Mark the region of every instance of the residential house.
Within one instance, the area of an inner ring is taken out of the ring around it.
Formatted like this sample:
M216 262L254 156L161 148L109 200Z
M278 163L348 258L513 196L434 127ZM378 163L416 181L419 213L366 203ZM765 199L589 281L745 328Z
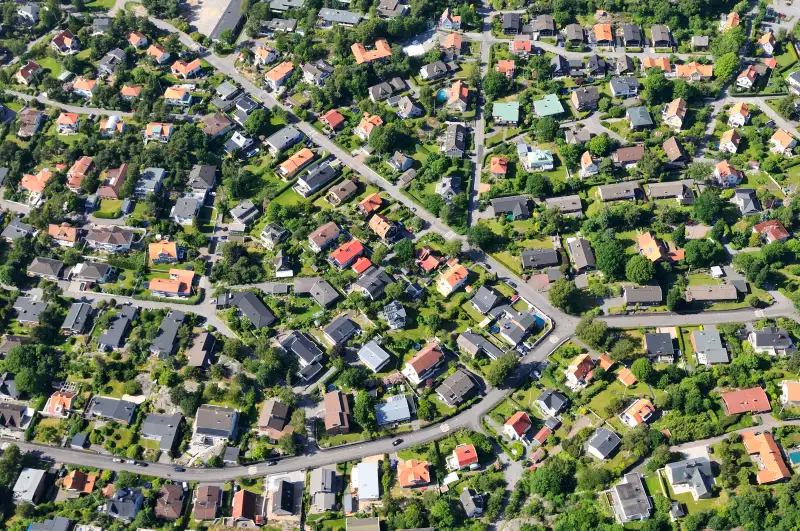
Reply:
M195 491L192 511L193 517L195 521L210 521L216 519L222 503L222 490L220 487L208 485L201 485Z
M80 77L72 82L72 92L76 95L91 100L98 86L98 80L87 79L83 77Z
M57 33L50 41L50 47L58 53L64 55L75 53L80 50L80 43L78 40L68 28Z
M264 328L269 326L275 321L275 317L269 309L255 293L247 291L245 292L237 292L220 295L217 300L218 309L222 309L232 307L237 308L242 316L248 319L251 324L256 328Z
M320 122L328 127L332 131L339 129L343 124L345 120L344 117L338 109L333 109L320 116Z
M123 134L127 129L127 124L123 121L121 117L115 116L109 116L109 117L101 121L99 129L102 137L109 138L117 134Z
M760 202L756 195L755 190L748 188L741 188L735 190L734 196L731 200L739 209L742 215L749 215L761 212Z
M530 417L525 411L518 411L506 420L503 427L503 434L511 440L514 441L525 441L527 432L530 430L532 423Z
M174 125L170 123L162 123L152 122L147 124L144 133L143 131L145 144L151 141L155 141L163 143L168 142L174 132Z
M596 267L595 256L588 241L583 238L567 238L567 245L573 264L574 269L579 272L588 269Z
M593 457L602 461L608 459L614 453L621 443L621 439L616 433L609 429L604 427L600 427L592 434L588 441L586 448L588 454Z
M193 435L196 440L203 440L207 445L211 445L225 441L233 441L236 436L238 425L238 411L226 406L219 406L203 404L197 410L193 427Z
M666 156L666 164L668 168L676 169L680 169L684 168L690 159L677 137L673 136L666 140L662 145L662 149ZM694 194L688 186L683 187L683 195L677 197L679 202L693 200Z
M652 127L654 123L650 115L645 106L630 107L626 112L626 118L632 131L638 131Z
M719 146L719 151L733 154L737 153L739 144L741 139L739 133L734 129L730 129L723 133L720 139Z
M401 373L415 386L420 385L423 381L432 376L435 370L444 360L444 355L438 344L430 343L421 350L410 360L405 365Z
M609 85L613 97L629 97L636 96L638 93L640 88L640 84L637 78L633 77L615 77L610 80Z
M579 174L581 178L586 178L595 175L599 173L599 168L589 151L585 151L582 155L580 159L580 169Z
M793 148L797 145L797 141L786 129L778 128L769 140L771 145L770 150L773 153L783 155L789 157L793 155Z
M253 222L261 213L251 199L245 199L232 208L229 213L236 223L246 226Z
M295 153L279 165L278 172L283 178L288 179L292 177L314 160L315 156L314 152L308 148L304 147Z
M176 441L180 439L180 431L183 420L181 413L176 412L170 415L165 414L149 413L142 424L141 431L142 438L158 442L158 450L169 453L174 449Z
M560 258L558 252L554 249L527 249L522 252L520 258L522 263L523 269L538 269L543 267L556 266L560 265Z
M654 48L672 48L672 40L670 31L668 27L664 25L653 25L651 28L651 43Z
M333 67L323 60L319 60L312 63L305 63L301 68L303 75L303 80L307 83L319 87L323 86L325 80L333 73L334 69Z
M763 388L759 387L752 388L728 392L721 395L723 406L726 414L731 415L746 413L753 414L767 412L771 411L771 406L768 398Z
M19 128L16 135L21 138L30 138L37 132L38 132L45 120L46 116L43 112L30 108L25 108L17 115L18 117Z
M56 122L58 134L64 135L77 134L80 120L78 113L61 112Z
M490 173L492 177L499 178L505 177L508 171L507 160L506 156L499 156L495 157L491 157L490 162Z
M599 46L607 46L611 47L614 46L614 37L611 24L596 24L592 29L592 34L594 42Z
M737 86L746 89L752 89L756 82L758 78L758 73L755 65L750 64L737 76L736 83Z
M467 148L467 131L464 125L457 123L449 123L442 141L441 150L444 153L449 157L462 158L466 152Z
M324 395L323 402L325 410L324 417L325 428L328 435L346 434L350 432L351 413L347 395L338 390L329 392Z
M588 353L579 355L571 361L569 366L565 371L566 379L568 384L575 388L583 387L588 384L592 377L595 364L590 355Z
M11 494L13 503L17 505L29 503L35 505L39 503L47 492L47 471L25 467L19 474L16 481L13 486Z
M515 101L511 102L495 102L492 108L492 119L496 125L516 125L519 120L519 102Z
M290 125L284 127L266 139L265 143L268 147L270 154L274 156L298 143L304 138L304 134L295 127Z
M750 455L757 455L758 470L756 473L756 479L758 484L769 484L786 480L790 477L791 473L785 462L781 449L770 432L766 431L761 433L751 432L746 432L742 434L742 442Z
M731 188L737 186L743 178L743 173L737 170L727 161L723 160L716 165L712 177L713 182L718 186L724 188Z
M772 243L778 241L784 242L790 238L790 234L779 220L771 220L754 225L752 229L753 233L757 233L761 235L767 243Z
M687 114L687 104L685 100L681 98L677 98L664 107L662 114L662 122L675 131L679 131L681 130Z
M662 333L645 333L643 343L645 353L652 361L662 363L671 363L674 361L675 351L670 333Z
M193 336L191 347L187 350L186 355L188 362L188 366L193 367L197 367L202 370L207 368L214 362L214 349L216 342L216 338L210 333L206 332L202 332Z
M182 257L184 253L184 249L175 242L171 242L163 239L162 241L149 244L148 251L150 259L154 264L177 263Z
M167 484L162 486L157 496L154 512L157 518L169 521L174 521L180 518L183 512L183 508L185 499L185 492L182 486L178 484Z
M494 217L502 216L512 220L522 220L530 217L530 211L528 205L529 199L524 196L510 196L506 197L493 199L491 204Z
M370 115L369 113L365 112L362 119L358 125L354 130L354 132L362 141L368 141L373 131L377 128L383 125L383 119L378 115Z
M626 306L631 305L647 306L652 305L660 305L663 300L663 294L660 286L625 286L623 289L623 299Z
M440 60L438 60L431 63L423 65L420 69L420 77L425 80L433 80L447 75L449 71L447 64Z
M78 393L63 391L57 391L50 396L41 412L42 415L64 418L68 418L73 407L75 398Z
M364 252L364 248L360 241L356 239L353 239L343 244L329 255L328 260L331 264L340 270L344 269L350 266L358 257L362 256Z
M336 241L341 233L341 231L335 222L328 222L313 232L308 237L308 242L310 247L315 253L319 253L329 247L332 243Z
M641 65L642 72L645 73L652 68L656 68L662 70L666 74L672 74L672 67L668 57L661 56L663 57L646 57L642 58Z
M540 99L534 100L533 105L534 109L534 113L537 117L554 116L564 113L564 108L556 94L547 94Z
M485 500L483 495L477 494L471 489L465 487L459 497L460 502L465 513L468 518L477 518L483 515L485 504Z
M98 64L98 75L101 77L113 76L119 64L125 61L127 56L123 49L117 48L116 49L109 51L101 60Z
M79 302L81 303L73 303L70 307L64 321L61 326L61 330L62 334L70 335L73 334L81 334L85 333L91 314L92 308L89 303Z
M270 223L266 225L260 234L259 238L262 244L268 249L273 250L280 243L288 237L289 233L286 229L278 225Z
M446 8L443 12L439 19L439 27L445 30L456 31L460 30L461 24L461 16L457 15L452 15L450 12L450 8Z
M568 406L568 398L560 392L550 389L545 389L536 399L535 403L544 414L550 417L556 417Z
M42 67L32 60L28 60L26 64L19 68L15 75L16 80L20 85L28 86L33 82L41 71Z
M113 350L118 349L124 346L124 340L137 313L137 308L130 306L124 306L115 316L108 329L102 332L98 339L98 348L102 351Z
M445 297L447 297L454 292L461 288L467 281L469 274L468 270L455 259L451 259L448 263L448 269L441 273L437 281L436 288L439 293Z
M267 84L272 90L277 92L280 87L282 87L292 74L294 70L293 62L285 61L270 70L265 75L265 80Z
M569 195L571 196L566 196L550 198L545 199L546 208L556 208L560 210L563 215L573 217L582 218L582 205L580 197L577 195Z
M94 396L91 401L87 412L88 416L117 422L124 425L130 425L134 418L136 404L125 400L101 396Z
M764 53L771 56L775 49L776 44L776 40L774 35L771 30L760 37L757 42L758 46L764 51Z
M750 119L750 113L748 105L743 102L738 102L730 109L728 123L732 127L743 127Z
M463 81L458 80L448 89L447 98L447 104L448 108L461 112L466 112L469 105L469 89Z
M143 88L143 85L129 85L127 84L122 86L120 90L120 95L123 100L130 102L139 97Z
M187 89L178 87L168 87L163 96L166 104L171 106L184 107L188 107L192 105L193 101L193 96Z
M746 339L756 353L764 353L773 356L791 354L796 350L793 344L793 341L787 330L774 327L765 327L760 330L751 331Z
M323 330L323 335L326 341L335 347L346 342L358 332L358 328L349 317L347 314L342 314L335 319L327 326Z
M571 101L576 110L580 112L592 110L595 110L599 101L599 92L596 86L587 86L574 89L571 95Z
M351 46L351 50L355 58L357 64L370 63L374 61L380 61L392 56L391 47L385 39L377 39L372 50L367 51L364 45L360 43L356 43Z
M675 76L690 83L709 80L713 77L713 65L705 65L695 62L675 66Z
M149 281L148 288L153 296L158 297L191 297L193 290L192 288L195 274L192 270L172 269L169 270L169 279L155 278Z
M612 500L611 507L618 522L623 523L648 519L653 507L652 501L648 495L640 476L638 473L628 473L623 477L623 481L611 488L610 495Z
M89 247L97 250L111 253L124 252L130 250L133 242L134 232L117 226L102 227L94 227L88 230L85 239Z
M26 270L28 276L41 278L53 281L57 281L60 277L61 272L64 268L64 261L41 257L35 257Z
M477 386L467 371L459 368L454 373L449 376L436 388L435 392L439 400L449 407L456 408L470 399L477 393Z
M647 422L652 418L655 413L655 408L650 400L642 398L636 400L624 411L620 415L620 419L623 423L631 428L634 428L639 425Z
M640 27L631 23L625 23L623 26L623 41L625 46L628 47L642 48L646 44L646 40Z

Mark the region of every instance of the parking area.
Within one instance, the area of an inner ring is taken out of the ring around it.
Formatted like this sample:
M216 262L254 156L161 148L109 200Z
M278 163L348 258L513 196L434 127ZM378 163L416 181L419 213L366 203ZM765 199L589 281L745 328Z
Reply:
M201 33L205 35L210 35L225 12L229 3L233 0L187 0L185 4L189 12L185 16L186 20Z

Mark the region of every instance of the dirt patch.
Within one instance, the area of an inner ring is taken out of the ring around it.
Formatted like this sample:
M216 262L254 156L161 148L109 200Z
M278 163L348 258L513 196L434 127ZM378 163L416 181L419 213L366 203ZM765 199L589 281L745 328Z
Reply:
M487 192L491 190L491 183L481 182L478 187L478 193L479 195Z

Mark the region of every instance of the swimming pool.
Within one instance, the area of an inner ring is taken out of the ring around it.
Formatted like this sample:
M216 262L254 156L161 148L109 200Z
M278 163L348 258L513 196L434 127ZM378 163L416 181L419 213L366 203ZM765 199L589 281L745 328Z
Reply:
M791 464L794 466L800 465L800 450L794 450L796 451L789 452L788 455Z
M448 98L448 93L447 89L443 88L437 92L437 101L441 103L442 102L446 101Z

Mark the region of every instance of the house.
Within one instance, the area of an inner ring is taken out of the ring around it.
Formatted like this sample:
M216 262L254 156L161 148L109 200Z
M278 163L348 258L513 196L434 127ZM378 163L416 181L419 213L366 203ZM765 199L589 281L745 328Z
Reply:
M551 61L551 71L552 75L556 78L571 75L572 71L570 61L563 56L556 53ZM557 95L553 94L556 98L557 100Z
M368 141L373 131L377 128L383 125L383 119L378 115L370 115L369 113L365 112L362 119L354 130L354 134L364 141Z
M672 40L669 28L664 25L653 25L651 28L651 43L654 48L672 48Z
M453 454L447 458L448 467L452 470L460 470L471 467L473 465L478 465L479 459L476 449L472 444L460 444L453 450Z
M509 13L503 13L501 20L502 28L502 32L506 35L516 35L519 33L521 26L521 17L519 13L511 12Z
M232 157L240 156L243 158L248 158L259 151L258 147L253 148L255 140L247 135L237 130L225 143L223 147L226 154Z
M485 504L485 500L483 495L477 494L471 489L465 487L459 497L460 502L465 513L468 518L476 518L483 515Z
M746 413L762 413L771 411L771 406L768 398L764 390L760 387L754 387L752 388L728 392L721 395L722 401L726 414L731 415Z
M599 168L589 151L585 151L582 155L580 159L580 169L579 174L581 178L586 178L595 175L599 173Z
M169 52L167 52L165 48L159 44L153 42L148 48L146 52L148 56L152 57L157 64L160 65L164 64L165 62L169 60L170 56Z
M313 232L308 237L308 242L310 247L315 253L319 253L329 247L332 243L336 241L341 233L341 231L335 222L328 222Z
M441 152L445 153L448 157L462 158L467 150L467 131L463 124L457 123L450 123L447 128L441 146Z
M155 337L152 341L149 350L155 356L161 359L165 359L172 355L175 349L177 336L179 328L184 324L185 318L185 313L175 310L171 310L163 319ZM166 287L157 286L156 288L151 287L151 292L155 291L154 295L159 296L165 296L173 293ZM151 286L157 280L165 280L163 279L154 279L149 282ZM193 277L195 272L190 272ZM171 272L180 270L170 270ZM187 290L191 288L191 283Z
M532 33L536 34L540 37L551 37L556 36L556 27L554 19L551 15L543 14L539 14L531 19L530 26Z
M525 143L521 142L516 145L519 160L525 170L529 172L546 171L551 171L554 167L554 159L552 151L547 149L533 148Z
M358 332L358 328L350 319L347 314L342 314L335 319L327 326L323 330L323 335L326 341L333 346L337 346L344 343L354 336Z
M445 76L449 71L447 66L442 60L438 60L431 63L423 65L420 69L420 77L425 80L433 80Z
M372 301L378 300L384 296L386 287L390 284L394 282L392 278L383 268L375 267L368 267L366 271L360 276L354 284L352 289L362 294L368 299Z
M284 61L270 70L265 75L265 80L268 86L274 91L278 91L279 88L282 87L292 74L294 70L294 64L288 61Z
M501 295L492 289L482 285L475 293L470 301L470 303L477 311L483 315L487 314L491 309L498 305L503 298Z
M435 390L436 395L443 403L452 408L456 408L473 397L476 393L478 388L468 372L462 369L457 369L454 373L447 377Z
M461 350L469 354L474 358L483 353L489 358L495 360L499 358L503 353L503 351L481 335L475 333L467 330L466 332L459 334L456 342Z
M776 40L774 35L771 30L760 37L757 42L758 46L764 51L764 53L771 56L775 49L776 44Z
M743 174L737 170L727 161L723 160L716 165L712 177L714 184L723 188L729 188L737 186L743 178Z
M695 62L675 66L675 74L677 78L682 79L690 83L708 80L713 76L713 65L705 65Z
M15 375L5 372L0 375L0 400L17 400L20 398L20 394L16 387Z
M333 109L320 116L320 122L328 127L332 131L339 129L345 121L344 117L338 109Z
M360 361L370 369L374 373L378 373L391 359L390 355L377 343L373 340L370 340L358 351L357 355Z
M618 522L623 523L648 519L652 510L653 504L645 489L640 476L638 473L629 473L624 476L623 481L610 489L611 507Z
M214 187L216 183L216 172L217 168L215 165L199 164L194 164L188 175L187 185L193 196L204 202L208 194Z
M783 242L790 238L790 234L779 220L771 220L754 225L752 229L754 233L758 233L765 239L767 243L772 243L778 241Z
M556 266L561 264L559 253L554 249L527 249L521 252L520 258L522 263L523 269L538 269L543 267Z
M437 281L436 288L439 293L445 297L447 297L465 284L469 275L468 270L455 259L451 259L448 263L448 269L441 273Z
M785 462L781 449L770 432L766 431L760 433L750 432L742 433L742 442L749 455L758 455L756 462L758 469L756 473L756 479L758 484L769 484L785 480L790 477L791 473Z
M495 102L492 108L492 119L496 125L516 125L519 120L519 101L514 101L512 102Z
M162 486L157 496L154 511L157 518L169 521L174 521L180 518L183 512L184 501L185 497L185 492L182 486L177 484L167 484Z
M632 131L638 131L652 127L654 123L650 115L645 106L640 106L638 107L631 107L626 112L626 118L628 121Z
M73 303L70 308L64 321L61 326L62 333L71 334L83 334L86 330L91 313L92 308L90 304L81 302L82 303Z
M201 369L205 369L213 363L213 356L216 339L211 333L206 332L202 332L193 336L191 347L187 350L186 355L188 361L187 365L191 367L198 367Z
M24 23L32 25L38 24L40 17L40 8L37 4L31 3L27 3L19 8L17 12L18 16L23 19Z
M309 485L309 495L312 508L316 512L323 512L336 509L336 496L337 472L332 468L321 467L313 469L310 474Z
M604 59L594 53L587 59L585 71L586 75L594 77L605 77L608 69L609 65Z
M634 62L632 58L627 55L623 55L617 59L614 68L617 75L630 74L636 74L636 67Z
M221 295L217 302L218 309L231 307L238 308L240 314L248 320L256 328L264 328L269 326L275 321L275 317L269 309L255 293L247 291L243 292L238 292Z
M195 490L192 512L195 521L199 521L214 520L217 516L222 503L222 489L216 486L202 485Z
M64 261L40 257L35 257L26 270L28 276L41 278L53 281L57 281L60 277L61 272L64 268Z
M410 403L413 404L413 395L400 394L388 397L383 402L379 402L375 407L375 414L378 425L382 427L391 426L395 426L401 423L411 421L411 408Z
M440 40L440 46L445 52L449 51L458 54L461 52L463 44L463 36L459 33L449 33L444 36L444 38Z
M585 38L584 28L578 24L569 24L564 29L567 43L574 47L581 46L584 44Z
M127 125L119 116L109 116L108 118L101 121L99 128L102 137L109 138L115 135L124 133L127 129Z
M415 386L420 385L423 381L432 376L435 370L444 360L444 355L439 345L432 342L416 353L415 356L406 363L401 373Z
M361 14L345 10L326 8L319 9L318 18L318 27L323 28L332 28L334 24L346 27L354 27L363 19ZM296 21L293 19L289 19L295 22L294 26L296 26Z
M312 63L305 63L301 68L303 75L303 80L307 83L319 87L323 86L325 80L333 73L334 69L333 67L323 60L319 60Z
M411 167L413 163L413 159L402 153L398 151L396 151L391 158L386 161L387 165L391 167L394 171L401 172L406 170Z
M567 397L560 392L550 389L546 389L536 399L535 403L544 414L550 417L556 417L565 409L568 403Z
M555 116L564 112L564 108L556 94L548 94L539 99L533 101L534 113L537 117Z
M260 211L250 199L245 199L232 208L229 213L236 223L246 226L253 222L259 215Z
M579 87L572 91L571 97L570 99L575 109L580 112L596 109L599 101L599 92L596 86Z
M77 95L90 100L93 96L98 86L98 81L79 77L72 84L72 92Z
M528 414L523 411L518 411L506 420L503 427L503 434L511 440L514 441L524 441L526 438L526 433L530 430L532 423Z
M268 249L273 250L276 246L287 238L289 234L287 230L280 226L275 224L267 224L262 231L259 238L262 244Z
M611 25L609 24L596 24L592 29L592 35L594 38L594 42L599 46L614 46L614 37Z
M376 193L371 194L358 203L358 209L360 213L364 216L369 216L381 208L383 204L383 200L381 197L379 192L374 192Z
M499 60L495 68L496 71L504 75L508 78L513 78L515 71L515 62L512 60Z
M123 100L130 102L139 97L143 88L143 85L129 85L127 84L122 86L120 90L120 95Z
M718 149L722 152L732 153L733 154L737 153L739 144L741 139L739 133L734 129L730 129L722 134L719 145Z
M792 353L796 350L791 337L785 329L780 329L773 327L765 327L758 331L751 331L748 335L747 341L752 347L755 352L767 354L771 356L784 355Z
M136 407L135 403L119 399L101 396L94 396L91 401L87 412L90 417L96 417L102 419L115 421L124 425L129 425L133 421Z
M582 205L580 197L577 195L572 195L570 196L566 196L550 198L545 199L545 204L547 209L556 208L561 211L563 215L572 217L581 218L582 216Z
M351 416L349 402L347 396L339 390L329 392L324 395L323 401L325 410L324 417L325 428L328 435L347 434L350 430L350 420Z
M662 122L675 131L679 131L681 130L687 114L687 104L685 100L681 98L677 98L664 107L662 111Z
M675 351L673 344L671 335L668 333L644 333L643 344L645 353L652 361L656 361L660 363L671 363L674 361Z
M184 107L188 107L192 105L193 101L193 96L189 91L183 88L175 87L168 87L163 96L166 104L171 106Z
M170 214L170 219L178 224L186 226L192 226L198 215L202 205L201 201L194 197L180 197L172 208Z
M193 270L169 269L169 279L155 278L149 281L148 288L153 296L158 297L189 297L192 293L192 287L195 275L194 271Z
M405 309L399 301L392 301L382 308L379 314L384 320L386 320L390 330L395 330L405 328L407 314Z
M469 89L462 80L458 80L448 89L447 96L447 107L460 112L467 112L469 101Z
M623 299L626 305L638 305L643 306L656 305L660 305L663 299L663 294L660 286L625 286L623 289Z
M781 403L791 407L797 407L800 402L800 382L796 381L783 381L781 384L781 398L780 396Z
M620 420L626 425L632 428L649 421L655 413L655 408L650 400L641 398L634 401L620 416Z
M757 80L758 76L758 72L755 65L750 64L737 76L736 83L737 86L746 89L751 89L755 84Z
M19 124L19 128L16 135L21 138L30 138L37 132L38 132L45 120L46 116L43 112L30 108L26 108L19 112L17 120Z
M98 475L89 475L82 471L77 469L74 469L65 476L62 481L62 487L67 492L91 494L94 488Z
M295 153L279 165L278 172L283 178L289 179L305 167L314 160L315 156L314 152L308 148L304 147Z
M730 109L728 123L732 127L742 127L749 122L750 116L749 107L743 102L739 102Z
M574 387L581 387L586 385L591 379L595 364L590 355L588 353L579 355L571 361L565 372L567 382Z
M144 133L143 131L145 144L151 141L155 141L163 143L168 142L174 132L174 125L170 123L162 123L152 122L147 124Z
M47 303L44 301L38 300L28 297L20 296L14 301L13 308L16 312L18 323L24 326L35 326L40 324L41 313L47 308Z
M98 73L99 77L113 76L119 64L125 61L127 56L123 49L117 48L116 49L109 51L101 60L98 64Z
M379 464L377 461L362 461L355 466L353 472L354 481L353 482L357 489L358 497L358 501L374 501L380 499ZM357 478L357 483L354 479Z
M496 157L491 157L490 162L490 173L492 177L499 178L505 177L508 169L507 164L507 158L504 156L498 156Z
M33 82L41 71L42 67L32 60L28 60L27 63L18 69L15 75L16 80L20 85L28 86Z
M364 248L360 241L356 239L346 242L330 254L328 258L329 263L340 270L344 269L350 266L358 257L362 256L364 252Z
M614 453L621 443L621 439L616 433L609 429L604 427L600 427L592 434L587 443L586 450L589 455L601 461L608 459Z
M674 136L666 140L662 145L662 149L666 156L667 168L681 169L685 167L690 158L677 138ZM682 186L682 195L675 196L679 203L684 204L690 204L693 202L694 194L689 186Z
M491 204L494 216L502 216L512 220L522 220L530 217L530 211L528 205L528 198L524 196L510 196L506 197L493 199Z
M13 503L18 505L28 503L36 505L41 501L47 490L47 471L45 470L24 467L20 473L12 489L12 497Z
M274 156L298 143L304 138L304 134L295 127L290 125L284 127L266 139L265 143L268 147L270 154Z
M238 411L229 407L203 404L197 410L193 427L193 438L204 441L204 444L209 445L224 441L234 441L238 426Z
M265 401L262 407L257 423L257 430L260 435L266 435L271 440L279 440L285 435L292 432L293 428L289 425L290 417L290 407L273 398Z
M180 431L183 420L181 413L176 412L170 415L165 414L149 413L142 424L141 431L142 438L158 442L158 450L168 453L172 451L180 435Z
M77 133L79 125L80 119L79 115L77 113L61 112L56 122L58 134L68 135Z
M401 462L397 466L397 475L400 486L406 488L412 488L422 486L429 484L431 480L430 465L425 461L421 461L413 459L409 459Z
M76 161L70 168L67 173L67 186L71 191L76 192L80 191L82 180L96 169L92 157L84 156Z
M439 19L439 27L445 30L456 31L460 30L461 24L461 16L457 15L453 15L450 13L450 9L448 6L443 12Z
M183 248L178 246L177 242L171 242L164 240L149 244L148 248L148 252L150 259L154 264L177 263L182 257L184 252Z
M356 43L351 46L351 50L355 58L357 64L370 63L374 61L380 61L392 56L391 47L385 39L377 39L372 50L367 51L364 45L360 43Z
M714 475L712 469L711 463L706 455L698 457L668 464L664 468L664 473L671 487L674 492L691 492L693 500L712 498L713 493Z
M633 77L615 77L610 80L609 85L613 97L627 97L636 96L638 93L640 88L640 84L637 78Z
M641 65L642 72L646 74L647 70L652 68L656 68L662 70L666 74L672 74L672 67L668 57L648 57L650 56L642 58Z
M660 240L656 239L655 234L650 230L639 235L637 245L640 253L651 262L656 262L666 257L667 251L663 244Z
M770 151L773 153L783 155L789 157L793 155L793 148L797 145L797 141L789 132L784 129L777 129L770 139L771 146Z
M756 195L755 190L748 188L735 189L734 197L730 200L737 205L742 215L749 215L761 212L760 203Z
M623 26L623 42L626 47L642 48L646 42L640 27L631 23L625 23Z
M50 396L41 412L42 415L64 418L68 418L73 407L75 398L78 394L74 392L57 391Z
M57 52L62 55L75 53L80 50L80 43L70 30L66 28L66 30L61 31L54 36L50 42L50 47Z
M596 267L595 256L588 241L582 238L567 238L567 244L574 268L577 271L583 271L583 270Z

